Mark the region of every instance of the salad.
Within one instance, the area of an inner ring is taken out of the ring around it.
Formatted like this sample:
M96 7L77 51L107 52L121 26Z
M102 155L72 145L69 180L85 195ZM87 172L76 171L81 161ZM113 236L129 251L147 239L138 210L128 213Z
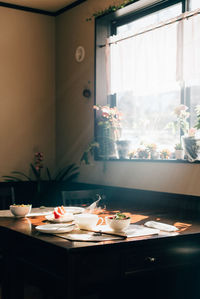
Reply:
M113 216L108 217L109 219L122 220L130 219L131 218L122 213L119 212L117 213Z

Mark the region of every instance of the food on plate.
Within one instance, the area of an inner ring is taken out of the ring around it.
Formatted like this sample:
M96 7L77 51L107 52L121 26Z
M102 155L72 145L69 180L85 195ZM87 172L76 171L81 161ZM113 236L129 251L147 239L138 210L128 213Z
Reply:
M120 213L116 213L114 216L110 216L106 217L106 224L112 229L117 231L121 231L125 230L129 225L131 220L132 219L124 214Z
M67 213L62 205L61 207L59 206L55 208L54 209L53 214L55 219L59 219L68 218L70 216L72 216L72 213Z
M117 213L113 216L110 216L109 219L122 220L130 219L131 218L127 216L124 214L119 212Z

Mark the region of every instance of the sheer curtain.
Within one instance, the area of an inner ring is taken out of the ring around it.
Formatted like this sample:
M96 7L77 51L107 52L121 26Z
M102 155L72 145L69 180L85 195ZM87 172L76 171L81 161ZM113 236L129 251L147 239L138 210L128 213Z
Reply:
M159 28L133 35L132 37L118 35L109 38L107 44L110 44L110 51L106 51L106 56L110 55L110 69L108 77L110 81L108 84L111 94L132 90L134 95L144 95L163 92L176 89L182 81L198 80L200 76L200 15L194 15L180 21L169 24Z
M119 34L108 39L106 45L107 78L108 94L116 94L117 104L118 109L122 112L123 117L122 122L122 134L121 139L131 140L134 148L136 148L142 144L156 143L159 149L168 148L173 153L175 144L180 142L180 131L173 132L166 126L175 119L173 112L175 107L181 104L182 96L182 87L190 87L190 95L189 100L185 98L185 104L190 106L191 117L190 121L192 127L195 120L195 112L194 107L199 103L200 83L200 15L200 10L196 11L183 14L164 23L157 24L156 27L145 28L139 32L128 32Z

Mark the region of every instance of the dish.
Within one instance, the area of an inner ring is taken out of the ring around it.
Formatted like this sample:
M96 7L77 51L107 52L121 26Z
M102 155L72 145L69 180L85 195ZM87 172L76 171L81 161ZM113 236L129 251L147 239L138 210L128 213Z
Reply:
M56 219L54 216L55 215L51 213L50 215L46 215L45 218L49 221L55 223L64 223L69 222L74 220L74 217L72 213L67 213L61 217Z
M51 234L56 234L70 232L74 229L75 225L76 224L64 224L66 225L62 224L48 224L44 225L40 225L35 227L36 230L42 233Z
M28 214L30 213L32 206L33 205L26 205L22 204L20 205L10 205L10 210L12 214L16 217L24 217Z
M31 217L42 216L51 215L52 213L52 211L45 211L43 212L32 212L26 215L26 217Z
M83 213L85 209L81 207L68 206L64 206L65 211L68 213L78 214Z

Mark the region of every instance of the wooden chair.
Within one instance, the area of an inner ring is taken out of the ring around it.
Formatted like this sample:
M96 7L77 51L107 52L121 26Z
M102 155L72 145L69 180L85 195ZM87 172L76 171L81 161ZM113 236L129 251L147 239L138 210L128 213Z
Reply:
M84 205L85 206L89 205L98 199L98 194L104 199L105 197L103 189L89 189L85 190L66 191L61 191L62 197L62 204L65 206L80 206Z
M9 207L10 205L15 203L15 197L14 188L11 186L7 186L9 187L2 186L4 187L0 187L0 210L9 209Z

